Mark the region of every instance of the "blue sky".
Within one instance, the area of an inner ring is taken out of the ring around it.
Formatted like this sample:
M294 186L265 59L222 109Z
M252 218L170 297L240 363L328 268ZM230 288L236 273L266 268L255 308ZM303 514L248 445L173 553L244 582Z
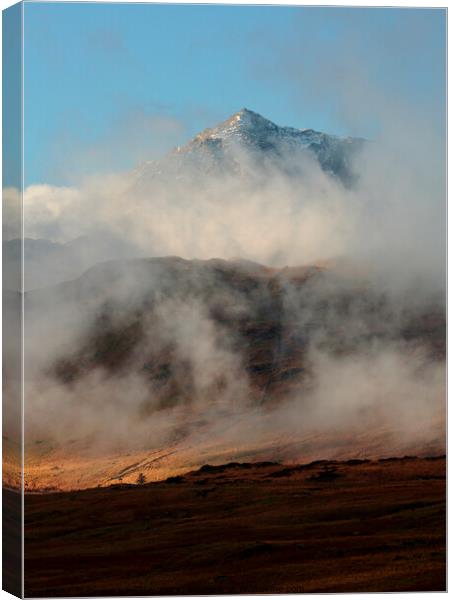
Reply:
M25 183L72 184L95 173L129 169L142 160L155 157L184 142L200 130L217 123L245 105L280 124L319 129L331 133L374 137L397 105L416 110L436 127L444 127L445 103L445 12L441 10L329 8L290 7L55 3L25 3Z

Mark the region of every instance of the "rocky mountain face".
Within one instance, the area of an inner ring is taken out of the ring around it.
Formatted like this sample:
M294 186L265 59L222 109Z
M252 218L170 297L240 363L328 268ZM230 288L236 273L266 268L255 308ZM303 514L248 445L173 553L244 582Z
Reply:
M215 127L204 130L186 145L177 148L161 160L146 163L136 171L137 182L164 179L171 176L179 178L197 177L201 174L221 174L227 172L245 175L248 160L255 166L271 166L289 175L300 175L304 159L311 158L318 162L323 171L341 180L344 185L352 185L357 175L353 168L353 160L366 141L360 138L334 136L310 129L298 129L291 127L281 127L251 110L244 108Z

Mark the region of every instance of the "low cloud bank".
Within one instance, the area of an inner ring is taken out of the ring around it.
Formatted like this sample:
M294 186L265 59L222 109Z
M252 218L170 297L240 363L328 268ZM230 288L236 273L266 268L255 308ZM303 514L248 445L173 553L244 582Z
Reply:
M26 434L29 440L51 439L64 447L69 439L82 441L88 454L159 449L177 445L201 448L199 460L206 462L201 447L217 440L239 456L254 455L296 460L313 455L387 455L393 452L442 453L444 444L445 381L444 338L445 318L442 306L399 303L394 295L379 291L364 279L327 270L309 276L305 270L295 277L249 265L164 259L151 263L145 260L100 265L78 280L56 288L31 293L26 297L30 324L27 335ZM292 442L292 450L280 450Z

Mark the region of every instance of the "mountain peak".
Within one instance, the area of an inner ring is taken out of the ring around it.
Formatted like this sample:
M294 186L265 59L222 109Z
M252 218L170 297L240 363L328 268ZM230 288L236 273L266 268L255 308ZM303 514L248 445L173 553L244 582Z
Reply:
M279 128L274 123L255 112L244 107L224 121L220 123L215 127L206 129L196 136L195 141L202 142L211 139L226 139L246 136L254 132L275 131Z
M163 173L172 172L173 177L184 178L184 172L216 173L235 172L242 172L242 159L247 155L256 163L271 162L283 172L294 174L298 169L297 165L304 162L303 157L309 154L318 161L319 165L325 172L338 177L348 186L354 179L351 169L353 156L361 147L364 140L357 138L343 138L310 129L301 129L277 125L270 120L244 106L224 121L211 128L205 129L184 146L176 148L165 160L154 163L148 170L160 178ZM138 176L142 178L141 171Z
M273 122L259 114L244 107L239 111L230 117L225 123L233 121L240 127L265 127L273 129L278 128Z
M237 112L232 115L229 120L234 119L238 120L238 121L250 119L248 120L260 120L270 122L270 121L258 113L257 113L244 107Z
M250 110L245 107L244 107L232 115L232 117L241 117L249 114L253 114L257 115L259 113L254 113L256 112Z

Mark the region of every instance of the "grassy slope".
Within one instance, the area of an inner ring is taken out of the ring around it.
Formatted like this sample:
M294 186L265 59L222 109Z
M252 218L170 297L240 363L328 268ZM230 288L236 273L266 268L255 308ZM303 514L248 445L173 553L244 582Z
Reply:
M47 495L26 496L25 547L26 574L25 591L27 596L56 596L245 593L445 590L445 459L405 459L353 463L316 463L302 467L273 464L251 464L205 468L170 481L138 486L121 486Z

